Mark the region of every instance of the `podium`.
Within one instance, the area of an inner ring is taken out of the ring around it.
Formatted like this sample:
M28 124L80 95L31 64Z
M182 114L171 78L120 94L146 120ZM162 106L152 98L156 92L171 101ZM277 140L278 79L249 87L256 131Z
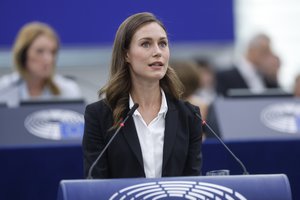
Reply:
M194 200L201 199L208 200L206 199L247 200L269 200L281 200L283 199L288 200L292 199L290 187L288 179L285 174L275 174L271 175L243 175L221 176L208 176L186 177L176 177L151 179L141 178L117 179L80 180L62 180L60 183L58 193L58 200L95 200L104 199L115 200L152 199L187 199Z

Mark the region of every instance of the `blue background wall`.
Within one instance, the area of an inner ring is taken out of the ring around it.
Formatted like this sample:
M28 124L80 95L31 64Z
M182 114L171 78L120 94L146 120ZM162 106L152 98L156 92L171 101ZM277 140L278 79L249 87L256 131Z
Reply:
M48 23L57 30L63 44L72 45L95 45L111 43L114 39L114 35L120 23L130 15L139 12L147 11L155 14L164 22L167 27L171 41L182 42L231 42L234 38L233 11L232 0L196 0L176 1L142 0L104 0L106 1L94 0L85 1L79 0L50 0L46 1L40 0L0 0L0 47L12 45L17 33L21 26L30 21L36 20Z

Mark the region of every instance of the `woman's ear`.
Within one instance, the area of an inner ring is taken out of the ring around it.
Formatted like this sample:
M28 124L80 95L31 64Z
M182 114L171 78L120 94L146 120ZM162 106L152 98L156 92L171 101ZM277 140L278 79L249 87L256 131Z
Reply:
M129 60L128 52L126 52L125 57L125 61L128 63L130 63L130 58Z

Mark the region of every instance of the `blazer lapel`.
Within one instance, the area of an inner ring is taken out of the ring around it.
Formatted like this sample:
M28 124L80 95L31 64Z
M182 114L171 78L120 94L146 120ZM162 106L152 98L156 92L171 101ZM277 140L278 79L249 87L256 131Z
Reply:
M163 157L163 162L162 171L164 171L164 169L166 166L166 164L171 154L174 144L176 138L178 122L178 112L175 106L172 102L168 101L168 111L166 115L165 122L165 133L164 138Z
M131 117L130 116L125 124L125 125L122 129L124 136L126 139L129 145L136 157L137 157L138 161L142 167L143 170L143 161L141 149L137 133L134 122L132 116Z

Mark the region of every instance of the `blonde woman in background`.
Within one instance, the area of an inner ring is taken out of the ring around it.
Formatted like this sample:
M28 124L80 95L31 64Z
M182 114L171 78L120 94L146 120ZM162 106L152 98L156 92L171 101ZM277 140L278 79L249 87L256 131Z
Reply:
M55 73L55 66L59 44L59 39L56 33L49 25L38 22L31 22L22 27L16 39L13 49L13 56L16 72L3 76L0 80L0 102L5 102L8 106L13 107L18 106L21 101L34 100L67 99L81 98L81 93L76 83Z

